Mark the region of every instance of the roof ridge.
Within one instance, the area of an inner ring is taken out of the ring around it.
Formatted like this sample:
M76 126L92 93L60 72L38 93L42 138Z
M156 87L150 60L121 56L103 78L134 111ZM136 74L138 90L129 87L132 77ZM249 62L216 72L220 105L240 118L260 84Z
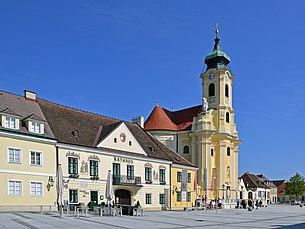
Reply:
M195 105L190 107L184 108L179 110L171 111L161 106L160 106L162 109L167 111L171 113L174 113L186 110L201 106L202 106L200 103L199 105Z
M257 176L255 174L247 173L246 173L252 182L257 186L258 186L255 181L254 181L250 175L252 175Z
M4 92L5 93L9 94L23 98L25 97L21 95L20 95L10 92L2 90L0 90L0 93Z
M169 161L173 162L172 160L167 153L163 151L161 147L155 142L156 139L149 133L145 130L144 131L144 127L143 129L139 124L134 124L137 126L141 129L142 129L142 130L154 143L161 151L165 153L165 154L169 159Z
M122 122L129 122L124 120L123 120L115 118L114 118L104 115L92 112L80 109L68 106L57 103L38 97L38 100L42 100L56 105L66 108L73 109L73 110L82 112L90 114L97 115L102 117L111 119L115 121ZM131 121L130 123L132 124Z

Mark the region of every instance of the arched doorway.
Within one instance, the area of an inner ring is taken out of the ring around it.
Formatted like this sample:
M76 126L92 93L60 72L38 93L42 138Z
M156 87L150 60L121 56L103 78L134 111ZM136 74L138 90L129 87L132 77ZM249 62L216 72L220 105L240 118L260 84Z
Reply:
M252 199L253 197L252 196L252 192L249 192L248 195L248 199Z
M130 191L123 189L119 189L115 191L115 202L116 204L131 205L131 195Z

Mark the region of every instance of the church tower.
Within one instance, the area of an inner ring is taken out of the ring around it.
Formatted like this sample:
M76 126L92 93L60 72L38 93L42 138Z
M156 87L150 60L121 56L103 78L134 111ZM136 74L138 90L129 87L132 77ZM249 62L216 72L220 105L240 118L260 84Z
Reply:
M199 168L197 176L197 181L200 188L200 197L206 196L208 199L221 198L223 202L233 204L238 194L238 146L240 142L234 119L234 113L232 100L233 80L234 76L228 68L230 62L230 58L220 47L220 42L218 29L216 26L216 36L213 50L205 57L206 70L200 76L202 83L202 104L176 111L171 111L158 105L155 107L146 121L144 128L166 145L181 155Z
M208 199L219 197L228 203L230 199L236 199L238 192L238 145L240 142L234 121L234 111L232 105L232 83L234 76L228 68L230 61L230 57L225 53L221 49L218 29L216 25L216 36L213 51L207 55L204 61L207 67L205 72L200 75L202 82L202 88L203 108L201 113L194 117L193 122L191 135L192 139L192 162L198 166L200 170L198 175L203 179L199 182L202 188L202 195L207 196Z

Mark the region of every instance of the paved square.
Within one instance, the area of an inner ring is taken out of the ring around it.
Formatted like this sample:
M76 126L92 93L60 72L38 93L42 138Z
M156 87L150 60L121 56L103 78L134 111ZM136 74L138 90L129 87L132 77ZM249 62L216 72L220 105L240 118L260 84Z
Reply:
M163 211L145 212L145 217L134 217L130 216L116 217L101 217L93 215L86 217L82 216L78 218L74 216L67 216L60 218L56 212L49 215L34 213L17 212L11 213L0 213L0 228L28 228L35 229L40 228L44 229L59 228L63 228L67 229L71 228L106 228L142 229L159 228L236 228L305 228L305 207L285 205L273 205L266 208L262 208L250 212L243 209L224 209L216 211L214 210L196 212L192 211L187 212L181 211Z

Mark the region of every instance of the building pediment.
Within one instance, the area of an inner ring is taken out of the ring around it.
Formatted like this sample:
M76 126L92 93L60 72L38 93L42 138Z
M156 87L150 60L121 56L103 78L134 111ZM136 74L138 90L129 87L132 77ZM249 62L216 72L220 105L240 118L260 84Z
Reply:
M104 127L101 132L101 136L103 136L97 144L97 147L109 148L127 152L138 153L143 155L147 155L137 140L125 124L124 122L120 122L110 128Z

